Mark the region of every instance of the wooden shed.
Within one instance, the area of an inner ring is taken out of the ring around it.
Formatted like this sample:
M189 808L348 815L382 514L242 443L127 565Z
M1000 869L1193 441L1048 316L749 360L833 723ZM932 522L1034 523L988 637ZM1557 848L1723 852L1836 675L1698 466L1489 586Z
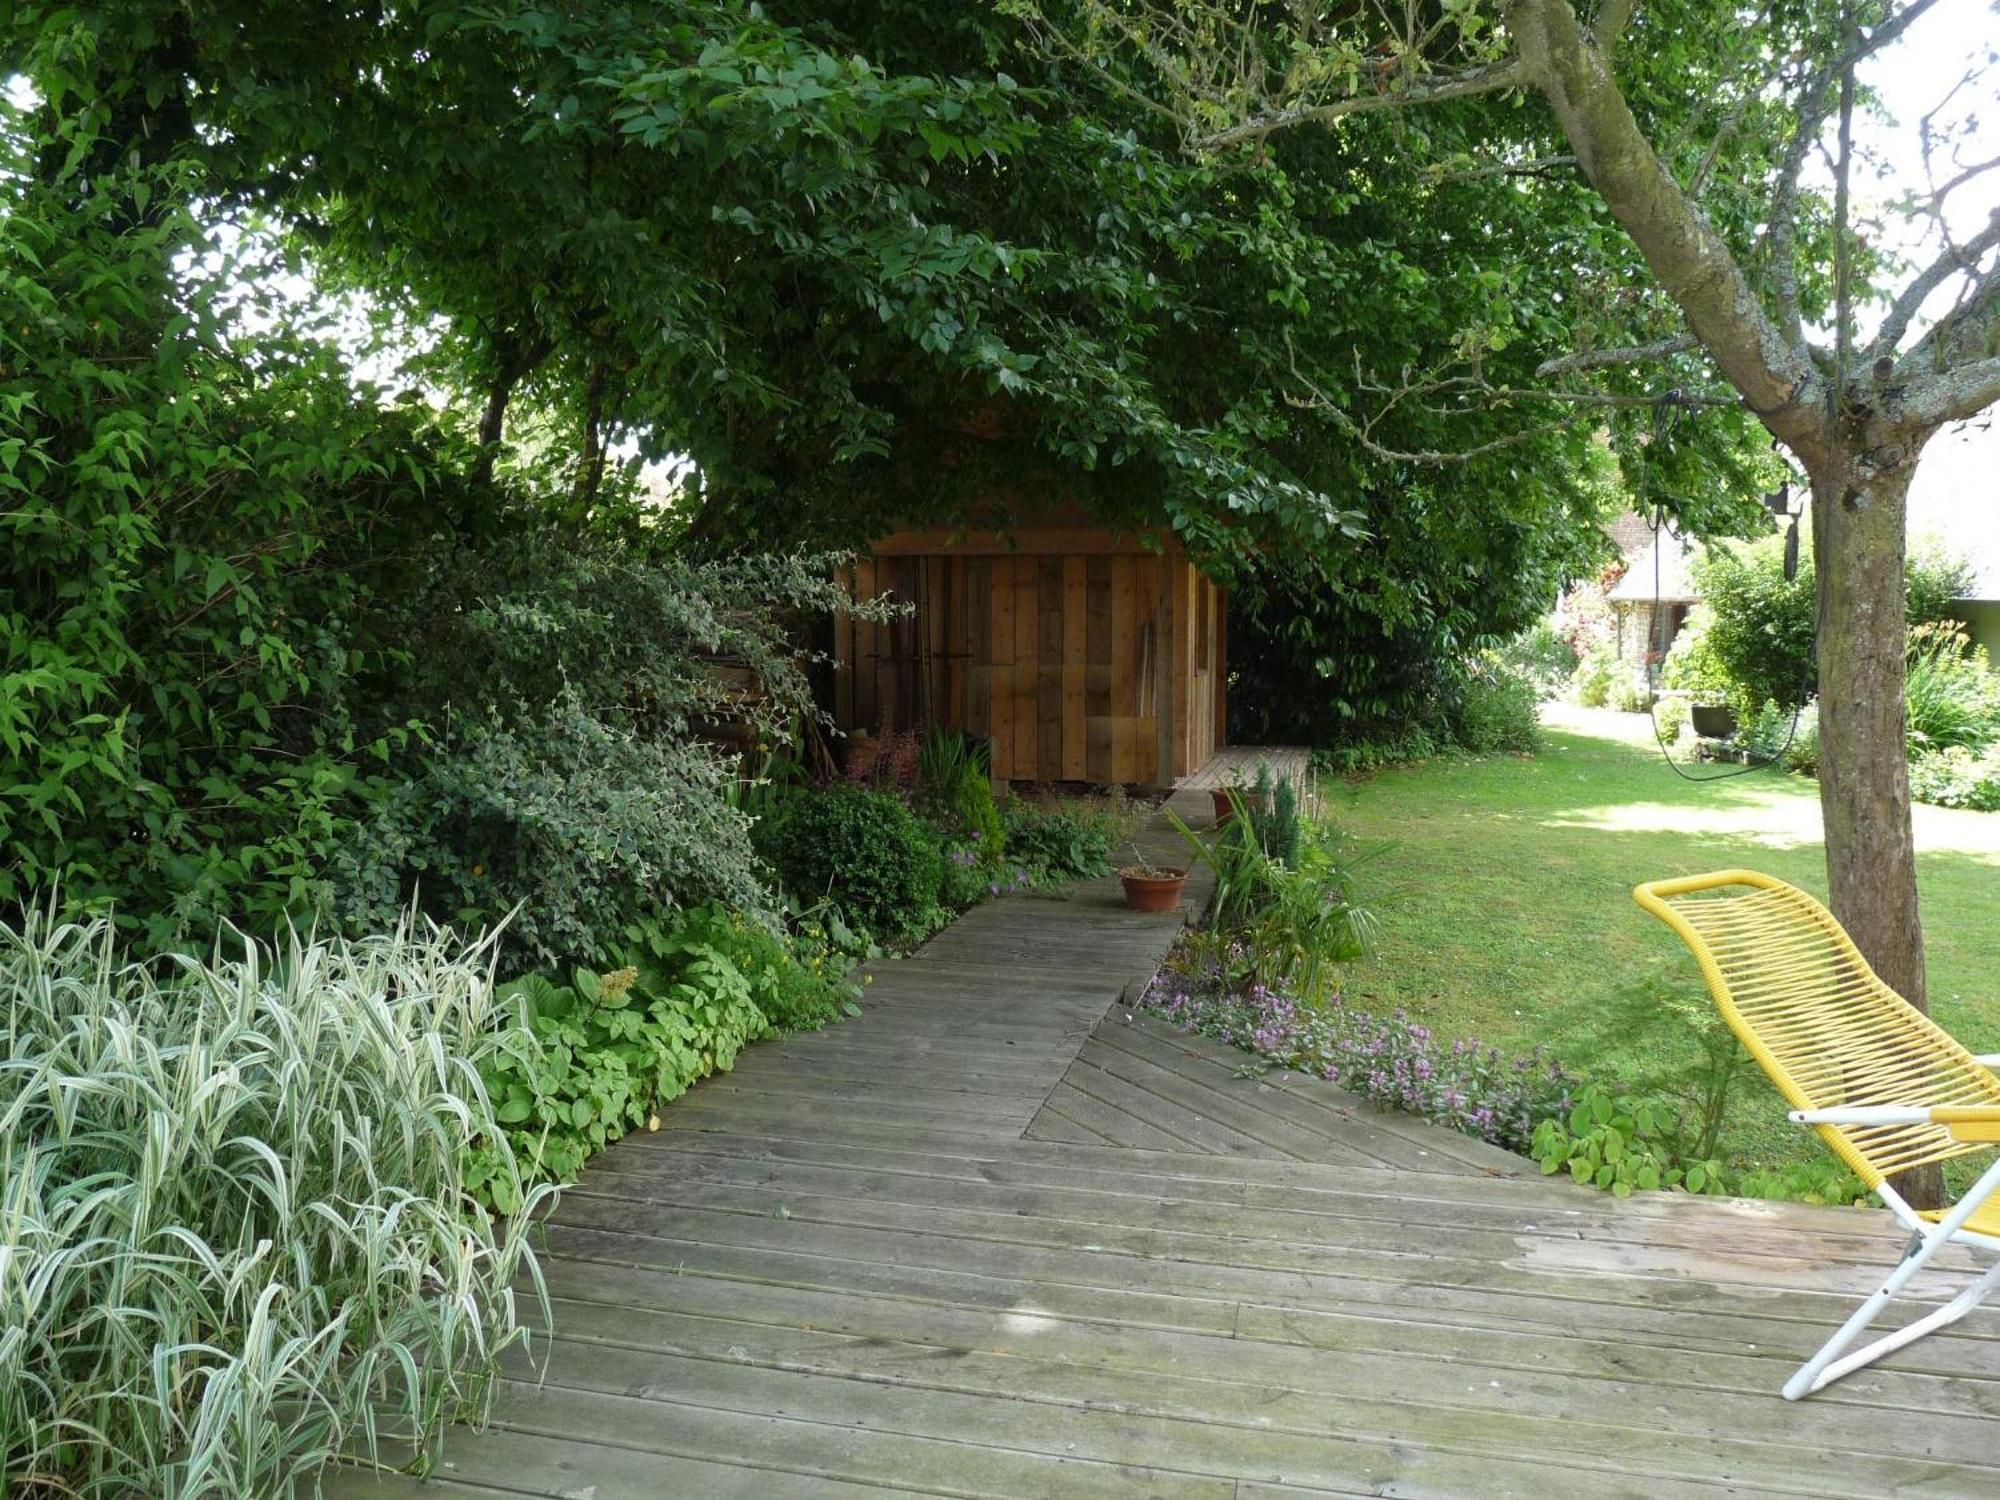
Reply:
M914 606L911 614L880 625L843 616L835 625L835 716L840 728L856 736L943 724L988 741L996 779L1171 785L1205 764L1224 742L1225 598L1170 538L1149 538L1076 519L1055 519L1002 531L907 530L884 537L855 568L851 583L858 599L889 595Z

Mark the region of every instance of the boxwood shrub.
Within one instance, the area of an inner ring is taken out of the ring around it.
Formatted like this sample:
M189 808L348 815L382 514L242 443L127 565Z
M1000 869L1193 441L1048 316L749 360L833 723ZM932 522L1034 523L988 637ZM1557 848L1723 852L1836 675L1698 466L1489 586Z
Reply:
M829 900L847 921L883 938L906 938L920 933L934 923L945 869L938 836L894 795L853 787L830 787L801 794L760 830L759 845L787 892L803 903Z

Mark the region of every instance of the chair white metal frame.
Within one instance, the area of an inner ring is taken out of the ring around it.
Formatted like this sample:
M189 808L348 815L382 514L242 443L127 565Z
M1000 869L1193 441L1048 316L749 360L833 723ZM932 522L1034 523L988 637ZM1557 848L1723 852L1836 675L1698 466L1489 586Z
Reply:
M1879 979L1832 914L1807 894L1767 874L1731 870L1639 885L1634 899L1673 928L1693 952L1725 1021L1791 1105L1790 1119L1810 1127L1872 1189L1912 1236L1902 1258L1884 1282L1783 1386L1785 1398L1796 1400L1968 1314L2000 1284L2000 1260L1949 1301L1893 1332L1848 1352L1886 1306L1949 1244L2000 1255L2000 1159L1987 1168L1949 1211L1917 1211L1889 1179L1919 1167L1991 1150L2000 1140L2000 1053L1976 1057Z

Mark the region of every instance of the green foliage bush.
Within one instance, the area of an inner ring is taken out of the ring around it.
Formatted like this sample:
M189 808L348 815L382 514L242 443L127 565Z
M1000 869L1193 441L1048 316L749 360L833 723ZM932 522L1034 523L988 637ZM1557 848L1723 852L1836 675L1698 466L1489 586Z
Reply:
M1528 679L1542 698L1551 697L1563 690L1575 675L1581 657L1573 644L1560 633L1552 622L1545 617L1510 639L1491 654L1502 666Z
M1393 766L1428 759L1445 752L1449 748L1424 727L1411 725L1385 734L1378 738L1347 741L1333 746L1317 747L1311 752L1314 769L1338 775L1358 775Z
M2000 752L1990 749L1980 754L1960 745L1937 750L1919 751L1911 756L1909 772L1912 799L1917 801L1947 807L1987 812L2000 811Z
M1321 824L1300 828L1293 860L1277 858L1251 818L1236 818L1209 836L1199 833L1169 813L1195 859L1209 865L1216 877L1210 928L1194 942L1220 969L1232 989L1283 993L1309 1005L1329 999L1337 989L1340 966L1367 953L1376 925L1375 913L1358 900L1355 873L1361 858L1348 839Z
M1539 703L1544 694L1536 680L1491 651L1469 660L1450 718L1451 739L1461 748L1475 754L1499 752L1532 753L1540 744Z
M1972 646L1963 631L1950 622L1915 626L1910 630L1906 667L1906 731L1911 755L1953 748L1978 751L2000 737L2000 678L1993 674L1984 649Z
M1694 1194L1744 1196L1847 1206L1869 1202L1871 1194L1863 1182L1838 1161L1817 1161L1780 1167L1732 1166L1711 1156L1691 1155L1675 1106L1660 1100L1616 1094L1598 1084L1581 1087L1569 1112L1545 1118L1536 1128L1528 1151L1548 1176L1567 1171L1573 1179L1626 1197L1636 1190L1679 1190Z
M1009 800L1003 814L1008 861L1025 872L1030 885L1056 885L1103 876L1111 872L1115 819L1079 808L1060 805L1044 807L1015 796Z
M681 557L645 514L607 499L596 527L579 532L538 507L503 511L504 535L438 563L385 614L392 633L413 645L409 667L370 686L394 715L436 726L394 790L382 797L332 861L333 902L348 922L367 927L414 900L443 919L490 924L521 904L509 929L509 955L519 967L610 966L617 935L631 922L669 907L717 902L752 912L773 908L740 795L738 753L706 732L724 722L767 742L781 738L811 709L810 689L785 629L786 612L819 613L840 600L827 559L776 556L707 563ZM713 665L731 662L761 686L747 701L738 677Z
M388 762L410 739L394 715L359 722L348 684L403 661L405 644L361 625L390 589L383 560L425 549L425 516L450 514L461 502L445 441L411 410L383 411L356 397L341 366L313 341L272 336L224 346L211 286L180 284L169 257L197 232L171 170L50 176L29 138L0 131L0 172L9 200L0 215L0 303L9 308L0 383L0 835L0 910L58 885L74 907L112 905L156 947L185 919L207 927L225 914L267 931L323 893L326 859L385 786ZM153 211L134 222L133 194L146 194Z
M1713 612L1706 603L1695 606L1667 652L1661 668L1662 687L1687 694L1691 702L1706 705L1728 704L1737 696L1736 685L1718 652L1710 635L1715 625Z
M272 949L230 936L209 959L160 960L120 948L108 921L71 926L32 911L20 927L0 923L0 1384L0 1471L26 1495L272 1496L351 1443L373 1450L378 1423L431 1441L449 1421L482 1411L495 1359L518 1341L516 1290L532 1272L528 1217L497 1224L471 1203L467 1144L484 1138L484 1187L521 1203L521 1182L479 1079L509 1045L488 979L492 954L418 925L352 944L291 937Z
M708 732L727 724L767 739L786 732L811 705L785 612L820 613L841 600L826 558L779 556L690 561L660 518L610 483L583 518L566 483L478 479L478 456L422 403L380 405L315 338L236 327L213 301L222 278L180 281L173 248L199 235L171 169L48 182L19 129L0 133L10 203L0 218L0 296L23 311L0 371L0 523L8 560L0 609L0 910L57 883L74 906L105 906L157 947L226 919L263 933L331 912L348 932L379 931L413 903L436 920L486 925L521 907L504 940L513 963L603 963L605 943L638 914L681 902L769 907L736 793L736 755ZM144 191L152 207L135 226L131 195Z
M1580 661L1574 680L1574 689L1578 702L1584 707L1602 707L1608 704L1615 683L1628 674L1614 644L1607 641L1592 646Z
M894 795L855 787L834 786L809 791L794 798L771 823L759 829L759 845L787 892L804 903L827 901L850 923L881 938L902 940L919 936L936 923L945 861L939 837Z
M1536 1126L1529 1152L1548 1176L1566 1170L1573 1179L1625 1196L1636 1190L1682 1189L1691 1193L1721 1194L1728 1191L1726 1171L1717 1160L1684 1158L1676 1148L1678 1129L1673 1109L1656 1101L1615 1096L1597 1084L1584 1086L1567 1115L1549 1117Z
M1654 723L1660 740L1670 746L1675 744L1690 723L1692 706L1688 697L1681 694L1667 694L1660 697L1653 706Z
M1783 572L1783 538L1771 537L1750 544L1712 546L1694 568L1710 619L1702 643L1733 687L1732 703L1745 718L1767 701L1792 709L1814 692L1815 584L1810 545L1804 546L1795 578L1787 580ZM1966 562L1936 551L1912 553L1906 570L1906 610L1913 626L1949 619L1956 601L1972 581Z

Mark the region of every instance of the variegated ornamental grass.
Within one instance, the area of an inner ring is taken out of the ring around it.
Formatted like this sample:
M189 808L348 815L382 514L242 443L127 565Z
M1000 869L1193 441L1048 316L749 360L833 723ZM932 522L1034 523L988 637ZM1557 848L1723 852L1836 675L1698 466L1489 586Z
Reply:
M463 1195L461 1157L470 1138L502 1139L478 1081L477 1062L507 1042L492 1003L489 947L413 927L357 943L290 938L272 949L234 937L210 959L127 960L107 922L74 924L31 913L20 927L0 926L0 1436L8 1496L276 1496L343 1447L371 1452L387 1430L430 1436L449 1420L482 1412L496 1355L523 1338L513 1287L541 1284L526 1238L529 1214L496 1225Z

